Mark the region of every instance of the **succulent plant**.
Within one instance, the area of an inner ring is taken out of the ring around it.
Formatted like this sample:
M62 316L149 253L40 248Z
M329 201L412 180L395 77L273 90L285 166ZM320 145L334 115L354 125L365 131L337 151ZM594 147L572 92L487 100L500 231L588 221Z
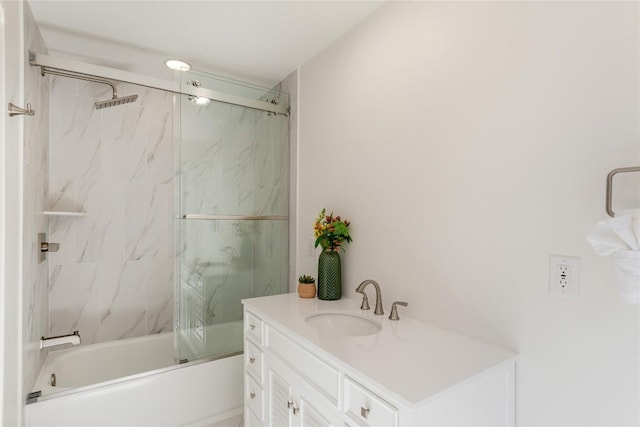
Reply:
M315 283L315 278L311 276L307 275L301 275L299 278L299 283L303 283L310 284Z

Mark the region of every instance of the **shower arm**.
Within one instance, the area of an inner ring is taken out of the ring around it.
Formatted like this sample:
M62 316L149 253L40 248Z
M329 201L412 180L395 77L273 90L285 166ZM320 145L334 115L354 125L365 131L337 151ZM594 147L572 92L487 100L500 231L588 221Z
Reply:
M95 77L91 77L86 75L69 72L62 71L55 69L49 68L41 65L41 74L43 77L47 74L63 77L78 79L96 83L105 84L111 86L113 94L112 99L117 99L117 90L114 82L108 80Z

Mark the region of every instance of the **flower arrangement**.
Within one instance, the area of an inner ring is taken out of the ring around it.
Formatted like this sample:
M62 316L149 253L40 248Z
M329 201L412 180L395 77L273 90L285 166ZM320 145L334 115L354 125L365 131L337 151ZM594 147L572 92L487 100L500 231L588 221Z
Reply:
M321 246L323 250L336 251L336 252L340 249L345 250L341 247L344 241L351 243L352 239L349 233L349 228L350 222L346 220L342 220L339 216L333 216L333 212L326 216L326 209L322 209L314 224L315 247Z

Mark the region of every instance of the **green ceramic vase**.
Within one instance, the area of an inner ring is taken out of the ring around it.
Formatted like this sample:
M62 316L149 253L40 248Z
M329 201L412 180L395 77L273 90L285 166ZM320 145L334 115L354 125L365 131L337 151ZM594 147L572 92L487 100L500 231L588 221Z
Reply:
M341 277L341 264L339 252L334 251L322 251L319 257L318 270L318 287L317 294L319 299L326 300L336 300L340 299L342 294Z

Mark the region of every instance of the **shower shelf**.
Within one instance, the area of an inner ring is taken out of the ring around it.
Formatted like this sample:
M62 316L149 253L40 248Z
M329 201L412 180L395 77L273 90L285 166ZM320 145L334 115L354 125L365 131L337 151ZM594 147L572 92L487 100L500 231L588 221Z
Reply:
M85 216L88 214L86 212L82 212L60 211L45 211L42 213L46 216L63 216L80 217Z

